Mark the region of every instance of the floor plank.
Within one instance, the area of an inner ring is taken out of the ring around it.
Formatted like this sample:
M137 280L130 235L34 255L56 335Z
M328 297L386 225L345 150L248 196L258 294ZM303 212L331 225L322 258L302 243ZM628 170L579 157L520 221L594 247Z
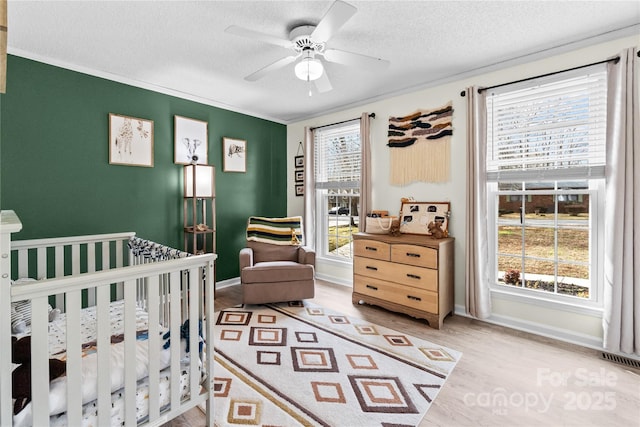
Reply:
M419 426L640 426L640 372L600 359L598 351L458 316L448 316L441 330L431 329L425 321L394 313L376 307L352 305L350 288L318 280L313 303L460 351L464 354ZM240 304L240 286L232 286L216 291L216 311ZM164 427L205 426L204 416L197 408L168 423Z

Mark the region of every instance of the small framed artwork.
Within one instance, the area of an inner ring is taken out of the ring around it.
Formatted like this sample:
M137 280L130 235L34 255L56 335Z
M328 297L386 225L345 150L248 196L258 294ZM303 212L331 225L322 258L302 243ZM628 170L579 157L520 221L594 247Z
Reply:
M432 235L428 225L433 222L438 225L441 230L447 235L448 233L448 225L450 214L450 202L418 202L411 201L407 202L402 202L400 212L400 233Z
M208 164L208 122L174 115L174 163L179 164L189 164L193 162L200 164Z
M303 168L304 166L304 155L297 155L299 156L295 156L295 168Z
M153 130L154 122L150 120L109 113L109 163L113 164L134 166L153 167L154 163L154 137Z
M303 182L304 180L304 170L296 170L295 173L295 182Z
M295 187L295 195L298 196L303 196L304 194L304 185L302 184L296 184Z
M223 140L223 172L246 172L246 157L247 141L224 137Z

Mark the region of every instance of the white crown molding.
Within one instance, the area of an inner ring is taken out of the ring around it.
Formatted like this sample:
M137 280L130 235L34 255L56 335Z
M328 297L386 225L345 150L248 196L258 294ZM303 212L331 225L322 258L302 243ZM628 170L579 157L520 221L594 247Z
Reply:
M7 53L16 56L57 67L108 80L151 91L195 102L261 119L267 120L281 124L287 124L281 120L267 116L261 115L253 111L242 110L235 107L212 99L201 97L154 84L103 71L81 66L52 58L43 56L19 49L8 47Z

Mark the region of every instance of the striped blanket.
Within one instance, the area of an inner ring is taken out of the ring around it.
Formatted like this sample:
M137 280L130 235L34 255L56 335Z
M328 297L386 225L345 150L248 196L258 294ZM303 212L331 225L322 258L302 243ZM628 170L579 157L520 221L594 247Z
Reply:
M302 244L303 238L302 216L295 216L293 217L272 218L260 217L250 217L247 226L247 240L280 245L298 245Z

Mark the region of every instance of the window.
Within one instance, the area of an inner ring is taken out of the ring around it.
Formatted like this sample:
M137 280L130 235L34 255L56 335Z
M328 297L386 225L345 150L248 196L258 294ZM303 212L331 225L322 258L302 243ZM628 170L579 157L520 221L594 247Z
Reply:
M487 185L490 245L492 249L490 258L493 289L510 290L526 295L589 305L598 303L602 281L602 223L598 218L603 218L606 117L606 70L600 68L571 75L565 74L516 86L512 85L487 95Z
M358 232L359 196L361 165L360 123L356 120L334 126L321 128L314 130L314 138L315 162L314 167L316 191L316 232L317 252L319 256L348 261L352 259L352 234Z

